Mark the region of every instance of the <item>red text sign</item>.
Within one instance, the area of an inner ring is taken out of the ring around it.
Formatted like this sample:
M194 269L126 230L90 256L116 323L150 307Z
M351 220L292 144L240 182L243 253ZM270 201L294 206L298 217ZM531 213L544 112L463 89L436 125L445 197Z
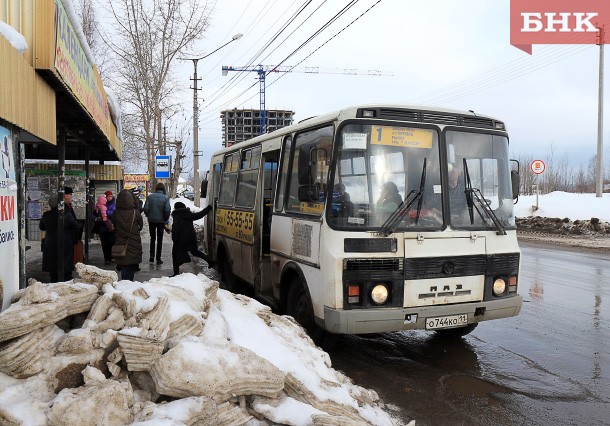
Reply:
M530 54L532 53L532 44L597 44L604 43L602 27L604 23L610 22L610 2L605 0L510 0L510 44Z

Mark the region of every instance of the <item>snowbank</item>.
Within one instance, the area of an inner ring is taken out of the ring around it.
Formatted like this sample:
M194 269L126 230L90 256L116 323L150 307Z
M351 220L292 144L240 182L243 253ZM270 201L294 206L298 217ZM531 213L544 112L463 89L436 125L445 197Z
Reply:
M12 306L0 314L2 329L0 340L0 424L40 425L121 424L147 425L236 424L268 425L353 424L391 425L400 423L385 412L376 393L353 384L349 378L332 368L328 355L315 345L292 317L274 315L269 308L248 297L235 295L218 288L218 283L202 275L185 274L171 278L164 277L145 282L118 281L115 273L79 264L77 270L81 278L69 283L45 284L34 282L17 296Z
M534 216L554 218L568 218L574 220L588 220L594 217L606 222L610 222L610 194L603 194L603 196L598 198L595 194L589 193L590 194L570 193L558 191L538 196L538 210L533 208L536 204L536 195L520 196L518 202L515 206L515 213L516 217L523 217Z

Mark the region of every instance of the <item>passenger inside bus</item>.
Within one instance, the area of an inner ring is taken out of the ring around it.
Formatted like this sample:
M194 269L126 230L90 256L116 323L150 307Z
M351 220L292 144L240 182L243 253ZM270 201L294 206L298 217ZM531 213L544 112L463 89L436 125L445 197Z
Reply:
M452 222L455 224L461 220L466 221L466 216L467 208L465 190L463 160L461 159L455 159L457 160L453 163L448 164L448 184L449 204ZM466 222L459 224L466 224Z
M332 203L332 212L333 216L346 218L347 217L352 217L354 214L354 208L353 204L350 199L350 195L346 191L345 185L342 183L338 183L333 186Z
M382 185L380 198L377 202L377 208L379 212L391 213L395 211L402 202L402 198L395 183L390 180Z

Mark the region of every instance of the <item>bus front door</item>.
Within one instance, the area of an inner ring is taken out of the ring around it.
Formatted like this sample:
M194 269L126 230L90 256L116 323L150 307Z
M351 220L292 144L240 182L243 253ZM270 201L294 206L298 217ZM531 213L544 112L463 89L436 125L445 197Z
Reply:
M257 292L263 296L272 297L271 275L270 252L270 243L272 215L275 189L278 171L279 154L279 150L263 153L263 182L261 194L260 207L260 221L259 225L260 245L259 249L260 257L260 283Z

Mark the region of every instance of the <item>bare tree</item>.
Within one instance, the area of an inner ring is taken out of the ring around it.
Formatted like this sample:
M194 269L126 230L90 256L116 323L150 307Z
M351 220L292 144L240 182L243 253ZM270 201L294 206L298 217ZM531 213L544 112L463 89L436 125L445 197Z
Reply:
M130 160L139 163L145 159L149 174L153 175L155 155L166 151L161 132L162 112L169 113L175 106L176 102L173 96L175 91L171 83L171 67L181 53L202 37L209 23L209 16L214 4L197 0L116 0L107 3L111 15L114 19L112 36L106 35L105 39L108 46L116 58L115 77L116 91L126 107L125 151L136 151L125 156Z
M103 77L109 64L109 59L107 55L105 55L104 48L98 28L97 12L94 6L94 0L75 0L73 4L86 40L90 50L94 57L98 71Z

